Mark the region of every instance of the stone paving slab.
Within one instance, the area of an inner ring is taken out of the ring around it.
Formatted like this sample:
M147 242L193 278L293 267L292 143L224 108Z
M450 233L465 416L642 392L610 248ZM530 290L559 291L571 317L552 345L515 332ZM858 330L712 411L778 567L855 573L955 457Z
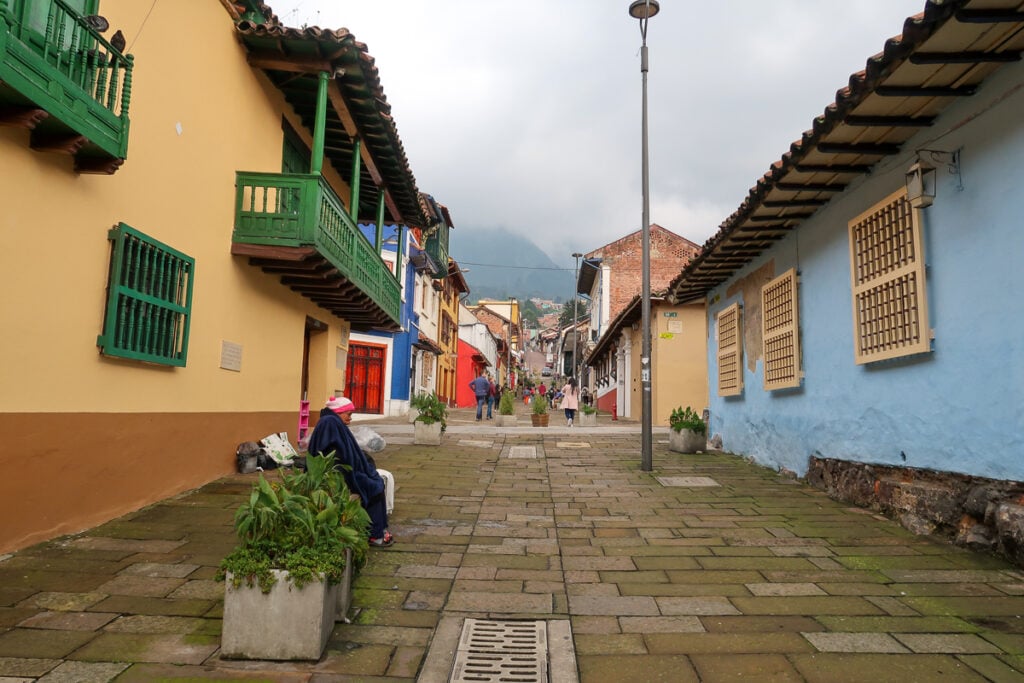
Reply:
M119 681L173 680L378 681L444 681L443 659L431 651L446 623L457 630L465 617L569 619L580 681L797 681L808 683L1024 680L1024 572L1004 562L916 537L875 513L837 503L800 483L727 454L680 458L657 446L653 474L639 471L639 429L633 431L497 429L454 424L441 449L403 443L408 425L388 425L388 447L377 460L396 475L398 505L390 523L397 546L372 553L355 583L351 623L338 623L319 663L228 662L217 657L224 586L213 581L216 565L232 547L231 518L255 477L238 474L81 534L0 558L0 677L88 681L120 666ZM685 482L712 480L717 486L664 486L657 478ZM527 458L508 458L513 447L533 455Z

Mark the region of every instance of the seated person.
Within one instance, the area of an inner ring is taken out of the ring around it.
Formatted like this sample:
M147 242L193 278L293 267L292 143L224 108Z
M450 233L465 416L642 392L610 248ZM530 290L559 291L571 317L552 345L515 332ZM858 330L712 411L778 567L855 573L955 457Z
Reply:
M385 494L385 483L372 462L367 457L357 443L349 428L355 408L354 404L347 398L331 396L321 414L309 440L308 453L316 455L326 455L334 451L335 467L343 472L345 481L351 492L358 495L371 520L370 537L370 546L385 547L394 544L394 538L387 528L388 524ZM348 465L350 470L344 469L339 465Z

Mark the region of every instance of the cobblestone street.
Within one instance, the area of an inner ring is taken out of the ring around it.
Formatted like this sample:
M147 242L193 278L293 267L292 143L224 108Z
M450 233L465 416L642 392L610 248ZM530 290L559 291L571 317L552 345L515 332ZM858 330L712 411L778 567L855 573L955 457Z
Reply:
M233 545L232 516L256 475L236 475L72 537L62 538L7 556L0 565L0 681L272 680L277 681L447 681L453 658L451 643L466 617L568 621L579 679L587 683L635 681L902 681L1024 681L1024 573L1000 560L913 536L893 521L830 500L820 492L731 455L681 455L668 452L665 430L655 429L654 472L641 472L637 424L604 422L592 429L477 426L467 411L455 411L441 448L413 446L408 423L372 423L390 442L376 462L396 474L395 547L371 551L370 561L354 582L352 624L337 623L324 657L317 663L229 662L218 657L223 585L212 581L217 564Z

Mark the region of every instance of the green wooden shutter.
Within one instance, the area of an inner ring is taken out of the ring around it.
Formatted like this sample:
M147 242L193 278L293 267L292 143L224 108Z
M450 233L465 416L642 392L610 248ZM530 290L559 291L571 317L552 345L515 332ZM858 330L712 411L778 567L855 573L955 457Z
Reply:
M181 367L186 364L195 264L194 259L122 223L109 232L108 239L113 243L105 323L97 344L105 355Z

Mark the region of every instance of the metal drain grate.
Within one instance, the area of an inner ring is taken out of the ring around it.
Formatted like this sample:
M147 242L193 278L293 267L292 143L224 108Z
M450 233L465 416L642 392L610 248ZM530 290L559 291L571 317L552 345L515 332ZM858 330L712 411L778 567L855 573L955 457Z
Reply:
M548 683L547 663L548 657L546 626L545 621L508 621L465 619L450 683L500 682L507 683Z

